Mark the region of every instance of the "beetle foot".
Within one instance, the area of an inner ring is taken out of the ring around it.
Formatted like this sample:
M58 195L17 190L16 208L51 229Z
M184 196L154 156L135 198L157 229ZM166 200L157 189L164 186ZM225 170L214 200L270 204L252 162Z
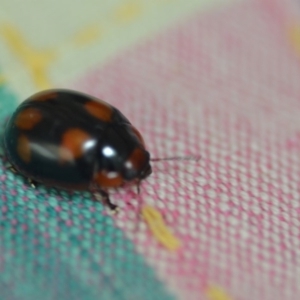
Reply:
M17 171L15 167L11 166L10 167L9 165L8 170L14 173L17 173Z
M104 191L100 191L99 193L95 193L95 196L96 200L102 202L105 206L109 208L111 214L117 214L119 211L119 207L111 202L109 198L109 197L108 193Z
M110 215L116 215L120 212L120 208L117 206L113 204L112 203L113 207L109 207L109 211Z
M37 186L37 182L29 178L28 179L27 178L28 182L32 188L36 188Z

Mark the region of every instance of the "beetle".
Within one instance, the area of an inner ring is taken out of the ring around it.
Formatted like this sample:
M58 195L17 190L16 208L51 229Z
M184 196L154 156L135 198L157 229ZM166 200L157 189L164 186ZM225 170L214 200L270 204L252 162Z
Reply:
M99 99L76 91L60 89L52 89L35 94L24 101L17 108L6 124L4 135L4 148L7 158L13 169L27 178L33 183L41 183L47 186L67 190L87 190L101 195L102 199L112 210L116 210L116 205L112 204L109 198L108 189L120 187L129 183L135 183L139 186L140 182L151 174L150 155L146 148L142 135L117 108Z

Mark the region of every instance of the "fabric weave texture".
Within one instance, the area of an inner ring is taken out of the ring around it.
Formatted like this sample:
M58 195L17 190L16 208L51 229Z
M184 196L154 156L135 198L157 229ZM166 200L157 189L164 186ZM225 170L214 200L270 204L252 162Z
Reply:
M8 171L5 160L0 162L0 299L10 300L53 299L118 299L247 300L298 300L300 296L300 86L300 7L296 1L237 1L205 10L196 10L167 26L124 49L107 61L84 70L76 78L58 82L61 86L82 91L102 99L117 107L142 133L152 157L164 157L180 155L201 155L200 162L186 161L153 162L153 174L141 185L141 195L136 195L136 189L123 189L111 192L111 199L122 209L118 215L110 217L100 203L93 202L89 193L68 193L39 186L35 191L27 184L25 179ZM181 243L181 249L172 252L162 246L151 232L139 213L143 204L152 205L160 212L166 225ZM2 124L20 100L8 83L1 84L0 99Z

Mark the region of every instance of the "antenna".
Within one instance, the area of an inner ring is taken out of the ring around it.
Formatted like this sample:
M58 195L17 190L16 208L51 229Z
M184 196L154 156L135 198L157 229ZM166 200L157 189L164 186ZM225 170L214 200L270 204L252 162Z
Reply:
M198 162L201 158L200 154L199 156L177 156L161 158L152 158L149 160L155 162L166 161L194 161Z

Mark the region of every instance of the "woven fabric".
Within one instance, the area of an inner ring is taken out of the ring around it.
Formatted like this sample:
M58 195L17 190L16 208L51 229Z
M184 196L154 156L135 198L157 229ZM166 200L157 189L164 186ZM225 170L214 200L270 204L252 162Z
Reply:
M210 282L223 287L236 299L296 299L300 298L299 271L299 176L299 125L300 65L287 37L281 34L278 22L264 3L251 2L237 5L209 14L197 14L187 22L138 47L77 81L75 86L110 101L121 109L136 125L144 135L152 155L161 157L182 154L187 155L198 154L202 156L199 164L178 162L155 164L153 176L143 185L142 194L143 201L154 205L162 211L168 223L183 243L182 249L175 255L168 254L155 244L145 226L141 225L137 234L133 226L137 221L134 215L124 213L124 220L116 219L116 223L124 229L147 259L182 299L200 299L200 293ZM129 200L125 194L119 205Z
M112 201L122 209L117 216L109 216L100 203L93 202L89 193L69 193L46 189L40 185L35 191L27 184L26 179L7 171L5 159L0 165L1 200L0 205L0 299L10 300L17 299L117 299L274 300L298 300L300 296L300 156L300 102L300 7L296 1L263 0L257 1L235 1L225 6L204 11L200 9L177 19L177 23L119 52L107 62L99 61L98 65L81 70L74 81L67 76L58 80L60 86L76 89L104 99L119 108L141 132L153 157L166 157L180 155L201 155L200 161L153 162L153 174L142 184L140 196L135 189L122 189L111 193ZM176 251L170 251L163 246L140 215L140 208L147 204L160 212L167 227L180 242L181 247ZM16 95L21 93L3 85L0 90L1 118L3 122L20 100Z
M173 299L157 279L153 271L145 263L144 259L136 252L132 243L124 237L124 233L113 225L113 220L104 213L102 205L92 201L89 193L69 193L46 189L42 187L35 189L30 188L25 178L18 176L7 170L8 165L6 161L0 160L0 186L1 190L0 225L0 298L4 300L59 299L77 299L81 300L108 299ZM0 98L6 100L1 103L8 109L1 111L2 121L13 108L12 104L15 100L6 88L2 87L0 91Z

